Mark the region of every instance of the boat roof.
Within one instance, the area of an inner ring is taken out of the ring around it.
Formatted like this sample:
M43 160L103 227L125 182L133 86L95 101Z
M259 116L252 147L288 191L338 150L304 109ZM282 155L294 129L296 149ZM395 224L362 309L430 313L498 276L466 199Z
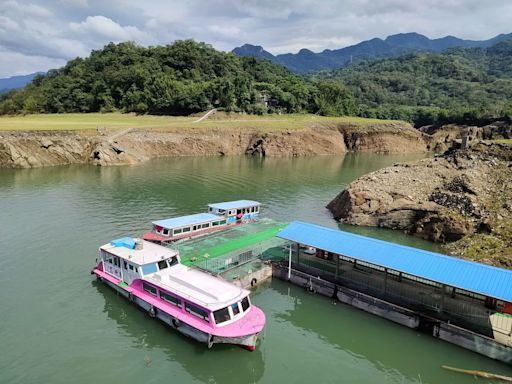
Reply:
M177 251L146 241L129 237L126 237L114 240L100 247L101 249L121 258L128 260L138 265L142 265L152 263L178 255ZM135 241L142 241L142 249L139 250L135 249Z
M193 225L212 221L217 220L221 220L222 218L216 215L208 213L198 213L200 214L195 214L166 219L154 221L153 224L169 229L180 227Z
M145 277L146 280L162 288L175 293L181 297L213 311L224 308L233 303L239 301L251 292L226 281L201 271L179 264L173 266L152 274Z
M217 209L221 209L225 210L230 209L236 209L245 208L253 206L258 206L262 204L258 202L250 200L235 200L237 201L232 201L216 203L208 204L208 207Z
M512 271L462 259L379 240L338 230L298 221L294 221L276 235L281 238L352 258L454 287L505 301L512 302Z

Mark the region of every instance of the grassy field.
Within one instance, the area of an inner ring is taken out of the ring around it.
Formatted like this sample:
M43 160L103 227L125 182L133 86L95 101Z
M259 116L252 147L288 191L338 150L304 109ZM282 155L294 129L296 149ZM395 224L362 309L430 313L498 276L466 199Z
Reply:
M298 129L309 127L319 124L339 123L341 122L359 124L381 123L387 121L354 117L325 117L314 115L299 114L291 115L272 115L264 116L219 114L197 123L198 116L192 117L153 116L149 115L138 116L134 114L110 113L103 114L99 113L77 114L43 114L20 116L6 116L0 117L0 131L62 130L88 131L97 129L116 130L131 128L139 128L159 130L182 128L204 128L208 129L227 128L239 129L250 128L256 128L263 131Z

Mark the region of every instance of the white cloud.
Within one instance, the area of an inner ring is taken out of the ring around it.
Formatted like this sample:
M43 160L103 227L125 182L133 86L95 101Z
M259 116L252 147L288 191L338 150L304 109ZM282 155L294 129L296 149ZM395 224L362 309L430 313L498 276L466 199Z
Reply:
M142 42L150 40L150 36L146 33L133 26L122 26L111 19L100 15L95 16L89 16L83 21L79 23L69 23L70 30L83 36L95 38L106 42L111 41L117 42L131 40Z
M508 0L495 0L488 2L477 0L425 0L413 2L409 0L265 0L190 0L182 1L154 0L145 2L138 0L29 0L0 0L0 50L19 53L15 60L25 60L29 57L45 57L49 60L65 60L78 56L83 56L111 41L117 42L131 40L143 45L168 44L177 39L191 38L211 44L218 49L229 50L244 43L258 44L274 54L296 52L301 48L317 51L336 49L375 37L384 38L388 35L403 32L418 32L433 38L449 35L473 39L486 39L501 33L512 32L509 19L512 12L512 2ZM12 71L21 66L22 62L10 66ZM1 67L0 71L9 72L9 68Z
M8 77L18 75L22 75L42 71L46 71L54 68L58 68L64 65L66 61L62 59L57 59L40 56L34 56L24 55L18 52L4 51L0 51L0 78Z

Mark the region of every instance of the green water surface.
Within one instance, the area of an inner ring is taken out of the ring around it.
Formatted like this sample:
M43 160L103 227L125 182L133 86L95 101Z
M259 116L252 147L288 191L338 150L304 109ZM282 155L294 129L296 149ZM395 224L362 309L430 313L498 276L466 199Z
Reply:
M277 280L253 292L253 302L266 312L267 326L256 351L251 353L237 347L217 345L211 350L176 333L120 297L108 287L97 283L89 273L100 245L120 236L139 235L150 226L151 220L204 211L207 203L243 198L262 201L264 214L278 221L299 219L337 228L324 207L346 184L360 175L407 158L403 156L365 155L337 157L262 159L240 157L163 159L128 167L71 166L29 170L0 170L0 383L269 383L473 383L475 378L441 370L442 364L512 375L510 367L341 304L335 305L328 299L308 294L299 288ZM434 250L432 244L391 231L348 227L344 229Z

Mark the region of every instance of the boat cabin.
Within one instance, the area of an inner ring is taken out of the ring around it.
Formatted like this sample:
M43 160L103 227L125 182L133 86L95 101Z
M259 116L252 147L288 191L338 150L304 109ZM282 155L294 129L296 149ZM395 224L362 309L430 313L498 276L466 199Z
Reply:
M260 210L260 202L249 200L236 200L238 201L233 201L210 204L208 206L208 211L209 213L222 216L226 218L228 224L235 223L240 223L253 220L258 217Z
M112 276L129 285L135 280L143 278L148 275L157 272L174 265L179 264L179 256L177 251L159 246L153 243L129 237L125 237L113 241L100 247L100 254L103 271Z
M201 214L196 214L156 221L153 222L153 229L151 233L144 234L144 239L151 241L170 242L192 237L225 227L227 223L226 219L217 215L206 213L199 213Z
M136 295L147 301L144 296L157 300L164 305L170 306L176 319L178 313L182 313L210 327L224 327L240 319L251 309L251 303L249 297L250 291L239 287L226 281L201 271L182 265L177 251L143 240L127 237L115 240L99 248L104 272L130 287L134 293L141 292Z
M144 234L142 239L160 244L164 244L195 237L226 228L228 226L235 224L239 224L255 220L258 216L260 211L260 203L255 201L247 200L238 200L229 202L217 203L208 205L208 213L202 213L161 220L155 221L153 223L152 231Z

